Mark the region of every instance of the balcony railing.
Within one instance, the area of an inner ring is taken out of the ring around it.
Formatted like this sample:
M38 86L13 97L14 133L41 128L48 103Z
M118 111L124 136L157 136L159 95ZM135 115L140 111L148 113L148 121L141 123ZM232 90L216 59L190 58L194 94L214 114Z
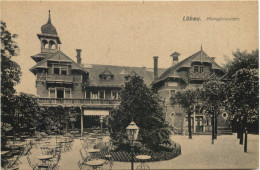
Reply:
M73 76L69 75L47 75L47 81L56 81L71 82L72 84L73 80Z
M210 78L212 74L213 73L207 72L198 73L200 72L193 73L195 72L190 72L189 74L189 78L192 79L204 80L205 79L210 79Z
M59 81L72 83L73 81L73 76L71 75L41 75L43 76L39 75L37 77L38 82L39 80L50 81Z
M71 99L61 98L63 99L55 98L39 98L39 102L40 104L44 104L48 105L48 104L52 105L59 104L63 104L80 105L116 105L120 104L120 100L98 99Z

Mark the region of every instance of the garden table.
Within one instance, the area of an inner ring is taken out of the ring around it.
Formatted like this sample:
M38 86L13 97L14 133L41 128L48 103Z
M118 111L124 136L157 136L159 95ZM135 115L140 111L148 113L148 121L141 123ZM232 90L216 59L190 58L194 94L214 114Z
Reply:
M15 143L11 145L10 146L10 147L15 149L23 147L25 144L23 143Z
M26 139L25 140L25 141L29 141L30 142L36 140L33 138L28 138Z
M94 154L98 152L100 152L100 149L87 149L86 152L90 153L90 157L93 157L93 153Z
M26 135L22 135L24 136L21 136L21 138L28 138L30 136Z
M47 164L45 163L54 157L51 155L40 155L42 156L37 156L36 159L40 159L38 160L42 161L42 164Z
M96 159L89 161L83 164L85 164L91 166L93 170L95 170L102 166L103 166L106 161L107 160L101 159Z
M149 170L150 169L149 166L144 162L146 161L152 158L150 157L152 156L146 155L140 155L136 156L136 159L139 159L141 162L141 164L137 166L136 170L137 169L138 170L140 169L142 170L145 169L143 170L148 169Z
M4 155L8 153L9 152L11 151L1 151L1 155Z

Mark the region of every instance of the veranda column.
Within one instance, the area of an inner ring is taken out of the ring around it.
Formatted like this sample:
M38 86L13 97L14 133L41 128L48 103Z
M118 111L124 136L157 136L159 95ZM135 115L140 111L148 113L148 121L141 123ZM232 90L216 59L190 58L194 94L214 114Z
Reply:
M203 115L202 120L203 128L203 132L205 132L205 127L206 117L207 116Z
M195 134L196 130L196 115L194 110L193 124L193 131Z
M81 136L82 138L84 133L83 129L84 125L83 127L84 120L83 122L84 118L84 111L82 107L81 108Z

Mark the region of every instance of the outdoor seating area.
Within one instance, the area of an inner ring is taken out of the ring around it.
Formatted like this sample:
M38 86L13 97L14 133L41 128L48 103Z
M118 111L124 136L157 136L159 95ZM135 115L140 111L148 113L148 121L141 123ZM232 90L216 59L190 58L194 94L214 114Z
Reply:
M21 157L26 157L28 164L33 170L42 169L47 169L49 170L58 169L58 164L61 158L62 154L71 150L74 141L74 137L72 135L68 134L61 136L60 135L50 136L45 133L38 133L37 135L32 137L28 136L22 136L19 138L15 138L11 137L7 137L6 145L2 148L1 155L2 169L19 169L19 165L23 162L19 161Z
M80 169L112 169L113 165L113 161L110 152L112 149L112 143L107 135L103 135L99 133L87 133L84 137L74 138L74 134L67 133L63 135L49 135L44 132L40 132L33 136L23 136L14 139L13 136L6 136L7 141L2 149L1 154L2 169L18 169L26 164L25 166L34 170L38 170L42 169L49 170L56 170L60 168L59 164L62 160L63 154L71 155L71 157L75 158L75 150L78 150L78 158L79 158L77 166ZM74 148L72 148L75 140L78 142ZM19 159L24 159L23 163Z
M96 136L96 134L89 134L85 137L80 138L81 146L81 147L79 151L82 159L78 162L79 169L107 169L111 170L113 166L113 162L112 157L110 153L112 146L112 145L106 137Z

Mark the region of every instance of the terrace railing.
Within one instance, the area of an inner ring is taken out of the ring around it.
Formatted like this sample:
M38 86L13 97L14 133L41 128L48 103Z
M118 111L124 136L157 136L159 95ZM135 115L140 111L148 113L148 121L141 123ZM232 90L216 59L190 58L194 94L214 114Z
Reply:
M79 99L61 98L39 98L39 103L42 104L48 104L52 105L59 104L64 104L81 105L116 105L120 104L120 100L100 99Z

